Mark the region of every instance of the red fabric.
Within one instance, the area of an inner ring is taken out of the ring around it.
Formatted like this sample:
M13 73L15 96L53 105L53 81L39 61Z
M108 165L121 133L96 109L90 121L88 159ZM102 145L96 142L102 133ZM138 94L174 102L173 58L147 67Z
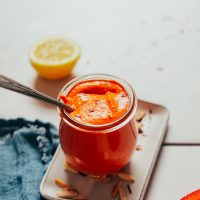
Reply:
M182 198L181 200L200 200L200 189L199 189L195 191Z

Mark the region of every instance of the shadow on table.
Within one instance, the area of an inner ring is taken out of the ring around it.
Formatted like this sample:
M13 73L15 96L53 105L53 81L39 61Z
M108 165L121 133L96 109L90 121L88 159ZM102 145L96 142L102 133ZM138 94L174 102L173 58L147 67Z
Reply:
M38 76L35 78L34 85L33 87L37 90L47 95L56 99L59 92L64 85L76 76L72 75L74 74L70 74L69 76L63 79L59 80L47 80L42 78ZM53 108L53 107L45 103L43 103L39 101L36 101L41 104L50 107L48 108Z

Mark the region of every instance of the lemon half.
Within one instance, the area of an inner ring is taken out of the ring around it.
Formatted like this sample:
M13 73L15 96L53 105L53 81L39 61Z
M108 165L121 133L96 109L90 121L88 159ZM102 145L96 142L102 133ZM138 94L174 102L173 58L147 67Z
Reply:
M55 38L51 38L40 41L33 46L30 52L29 59L32 65L39 74L41 77L54 80L63 78L70 74L70 73L75 65L80 56L80 48L78 44L74 41L70 39L69 39L54 37Z

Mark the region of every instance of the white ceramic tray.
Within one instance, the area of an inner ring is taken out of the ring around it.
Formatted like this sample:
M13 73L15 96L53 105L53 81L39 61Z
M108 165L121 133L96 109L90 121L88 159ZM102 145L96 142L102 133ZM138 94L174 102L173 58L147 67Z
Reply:
M166 108L162 106L139 100L138 104L138 108L143 110L148 114L144 117L142 121L143 125L143 134L139 134L137 143L143 147L143 150L135 152L129 164L124 170L130 173L136 177L136 181L131 187L132 193L130 194L127 190L126 192L129 200L142 200L144 196L146 188L150 178L151 173L155 164L156 159L166 131L169 114ZM60 189L55 185L54 180L55 178L59 178L65 181L72 186L77 189L82 194L88 195L90 200L112 200L111 193L112 187L117 182L113 181L110 183L95 183L88 178L90 177L85 177L64 171L64 166L63 164L65 160L63 152L59 146L57 150L41 183L40 188L41 195L45 198L51 200L56 200L60 199L56 197L56 192ZM153 110L150 115L149 110ZM119 200L119 197L114 198Z

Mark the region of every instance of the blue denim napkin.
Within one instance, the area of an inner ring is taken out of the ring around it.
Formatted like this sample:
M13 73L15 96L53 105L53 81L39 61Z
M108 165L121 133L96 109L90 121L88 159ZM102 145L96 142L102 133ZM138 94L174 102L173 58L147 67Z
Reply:
M38 120L33 122L20 118L12 120L8 120L0 119L0 200L40 200L42 199L39 192L39 186L42 178L44 174L46 168L58 144L58 137L57 130L52 124L48 123L44 123Z

